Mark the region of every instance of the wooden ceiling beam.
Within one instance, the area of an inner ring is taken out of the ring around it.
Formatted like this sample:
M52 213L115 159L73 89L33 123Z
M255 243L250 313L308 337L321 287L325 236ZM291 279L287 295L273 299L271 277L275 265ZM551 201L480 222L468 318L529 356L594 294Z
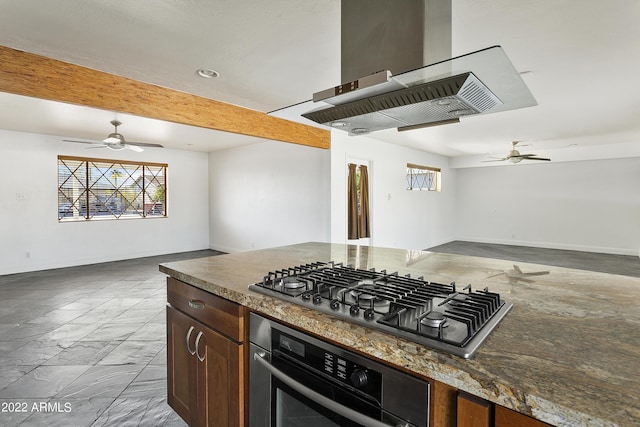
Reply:
M205 128L321 148L330 148L330 131L270 116L261 112L182 92L25 52L6 47L0 45L0 91L20 95L90 107Z

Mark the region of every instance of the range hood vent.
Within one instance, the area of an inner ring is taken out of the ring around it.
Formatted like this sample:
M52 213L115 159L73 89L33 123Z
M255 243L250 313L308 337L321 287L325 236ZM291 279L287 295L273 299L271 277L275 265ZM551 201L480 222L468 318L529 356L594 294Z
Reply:
M537 105L527 86L500 46L494 46L451 59L451 0L405 0L398 2L387 0L341 0L341 64L342 84L316 93L312 100L269 113L274 116L315 126L329 127L346 131L353 136L386 129L410 130L421 127L457 122L463 117L512 110Z
M302 114L302 116L321 124L346 130L351 134L361 134L393 127L400 128L431 124L439 122L450 122L463 116L481 113L502 103L474 74L470 72L389 92Z

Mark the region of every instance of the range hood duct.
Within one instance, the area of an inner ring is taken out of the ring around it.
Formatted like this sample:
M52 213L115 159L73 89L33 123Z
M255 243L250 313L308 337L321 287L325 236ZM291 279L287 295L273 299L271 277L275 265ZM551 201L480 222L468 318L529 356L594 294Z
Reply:
M426 65L452 58L452 36L451 0L341 0L341 83L348 83L382 71L388 71L393 75L422 67Z
M494 46L451 59L451 0L341 0L341 85L312 94L312 100L269 113L282 118L343 130L354 136L386 129L410 130L422 127L458 122L461 117L505 111L537 105L527 86L500 46Z

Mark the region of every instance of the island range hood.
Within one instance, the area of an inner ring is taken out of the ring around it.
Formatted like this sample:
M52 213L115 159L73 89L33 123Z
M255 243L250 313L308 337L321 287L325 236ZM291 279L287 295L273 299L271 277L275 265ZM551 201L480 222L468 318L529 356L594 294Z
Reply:
M313 94L312 100L269 113L281 118L343 130L354 136L391 128L405 130L457 122L463 117L517 109L538 105L520 75L499 45L451 58L451 0L341 0L341 76L342 84Z

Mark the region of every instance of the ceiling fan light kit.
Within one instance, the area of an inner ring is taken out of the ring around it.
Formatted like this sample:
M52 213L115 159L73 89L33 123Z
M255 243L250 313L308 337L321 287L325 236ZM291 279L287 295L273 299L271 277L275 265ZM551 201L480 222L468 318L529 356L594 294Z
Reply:
M96 141L62 140L65 142L81 143L94 145L94 147L86 147L89 148L108 148L117 151L127 149L137 152L142 152L145 150L141 147L147 147L164 148L161 144L134 142L126 141L123 135L118 132L118 128L122 123L117 120L113 120L110 122L114 127L116 129L100 142Z

